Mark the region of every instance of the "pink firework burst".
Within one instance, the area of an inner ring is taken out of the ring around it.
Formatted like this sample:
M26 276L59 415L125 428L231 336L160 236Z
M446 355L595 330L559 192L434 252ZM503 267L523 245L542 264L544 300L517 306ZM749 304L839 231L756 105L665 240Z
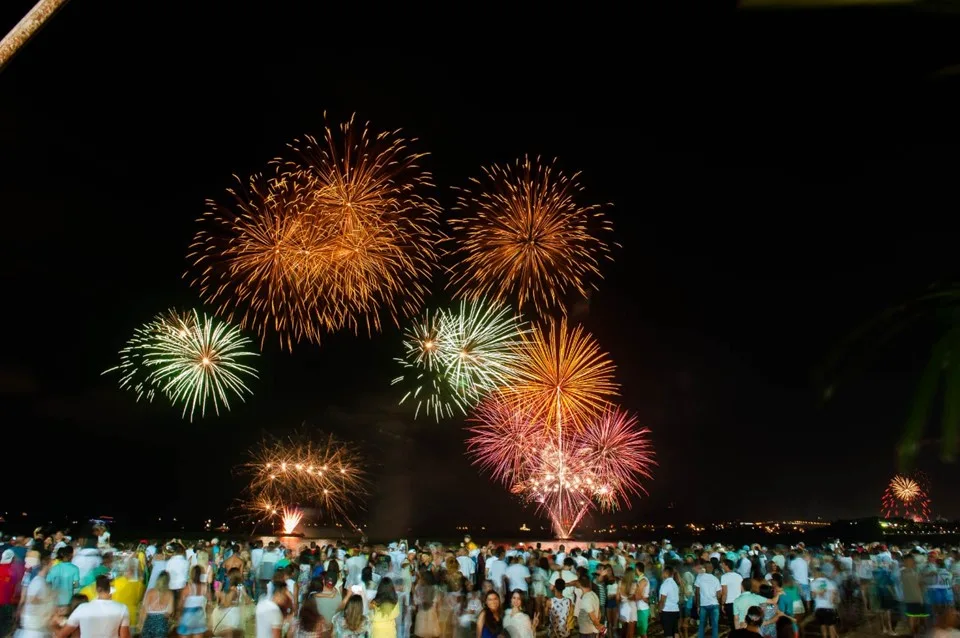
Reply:
M472 425L467 428L470 435L467 441L467 453L482 470L489 473L493 479L512 486L525 480L532 460L530 453L544 437L545 425L535 417L534 412L515 399L497 393L489 396L480 403L469 420Z

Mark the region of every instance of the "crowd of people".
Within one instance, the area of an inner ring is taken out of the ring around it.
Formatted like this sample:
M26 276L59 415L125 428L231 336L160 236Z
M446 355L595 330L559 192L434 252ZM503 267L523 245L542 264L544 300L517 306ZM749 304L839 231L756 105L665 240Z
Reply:
M302 542L295 548L272 542L171 541L113 545L105 528L99 525L88 539L73 539L60 533L0 539L0 638L110 638L188 636L279 638L484 638L642 638L661 631L666 638L728 634L733 638L798 638L806 626L829 638L874 618L884 634L956 634L960 557L955 549L832 544L817 548L699 545L677 550L668 543L544 547L540 544L479 547L468 536L458 546L400 541L386 545Z

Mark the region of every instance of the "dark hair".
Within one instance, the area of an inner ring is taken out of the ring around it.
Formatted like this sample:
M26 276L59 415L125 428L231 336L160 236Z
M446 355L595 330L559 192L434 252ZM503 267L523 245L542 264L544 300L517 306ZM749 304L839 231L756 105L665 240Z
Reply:
M763 619L763 612L759 606L751 606L746 613L746 624L750 626L759 626Z
M761 597L769 599L773 598L775 595L775 591L773 586L767 583L763 583L758 589L758 593Z
M728 569L733 570L734 568L734 562L730 559L727 558L722 561L723 565L725 565Z
M794 638L795 634L793 627L793 622L787 616L781 616L776 623L777 638Z
M578 582L581 588L589 588L593 586L588 575L586 574L581 574L578 579Z
M555 581L554 586L557 590L562 592L566 587L566 582L561 578L559 578Z
M95 585L97 593L110 593L111 585L111 581L109 576L103 574L96 577L96 585Z
M300 629L305 633L314 633L318 630L318 625L322 617L319 612L316 604L302 604L299 615Z
M392 579L388 577L383 577L379 583L376 594L373 600L379 608L387 605L393 606L397 604L398 598Z
M783 587L783 574L779 572L771 574L771 580L779 587Z
M500 595L494 590L490 590L483 596L483 607L481 613L484 618L484 629L489 629L493 635L497 635L501 633L502 627L502 621L496 617L486 604L490 596L496 596L500 602ZM499 610L501 617L503 616L502 604Z
M202 568L198 565L196 565L191 568L191 572L190 576L192 584L201 585Z

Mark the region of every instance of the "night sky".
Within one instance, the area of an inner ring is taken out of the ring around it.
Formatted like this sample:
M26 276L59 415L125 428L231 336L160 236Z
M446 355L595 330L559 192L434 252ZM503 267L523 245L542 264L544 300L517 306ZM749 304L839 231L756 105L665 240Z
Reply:
M565 171L581 171L588 202L611 202L618 248L590 302L577 316L614 358L624 404L652 429L660 464L649 496L616 519L628 522L870 516L878 513L881 492L895 469L895 447L932 334L920 331L883 347L823 405L814 374L843 336L884 308L958 274L957 196L960 73L934 74L960 61L945 45L958 19L910 8L732 14L706 40L596 46L571 36L533 44L513 34L460 49L434 44L336 38L336 23L299 13L205 12L195 4L128 3L116 15L88 0L73 0L0 74L0 205L4 227L0 412L3 416L2 510L111 514L131 522L166 516L219 519L242 488L230 471L266 431L285 432L305 422L364 445L377 484L366 506L370 529L441 531L463 524L508 528L542 523L466 463L461 422L416 420L391 386L401 335L393 325L372 338L343 333L285 354L269 341L249 400L223 416L188 422L161 401L137 404L105 371L134 328L170 306L201 307L182 274L205 197L220 198L232 177L258 171L293 138L349 117L419 137L444 207L453 204L452 190L488 164L530 155L556 156ZM934 513L960 517L960 505L949 497L960 467L939 462L936 441L922 450L918 465L931 476ZM890 31L923 38L846 41L866 18ZM0 30L7 31L33 2L4 2Z

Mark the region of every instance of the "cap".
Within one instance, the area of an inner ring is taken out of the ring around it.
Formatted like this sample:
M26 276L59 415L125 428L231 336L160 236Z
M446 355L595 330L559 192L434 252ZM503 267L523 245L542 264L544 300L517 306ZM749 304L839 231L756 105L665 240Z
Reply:
M0 564L8 564L12 562L15 555L12 549L6 549L0 556Z

